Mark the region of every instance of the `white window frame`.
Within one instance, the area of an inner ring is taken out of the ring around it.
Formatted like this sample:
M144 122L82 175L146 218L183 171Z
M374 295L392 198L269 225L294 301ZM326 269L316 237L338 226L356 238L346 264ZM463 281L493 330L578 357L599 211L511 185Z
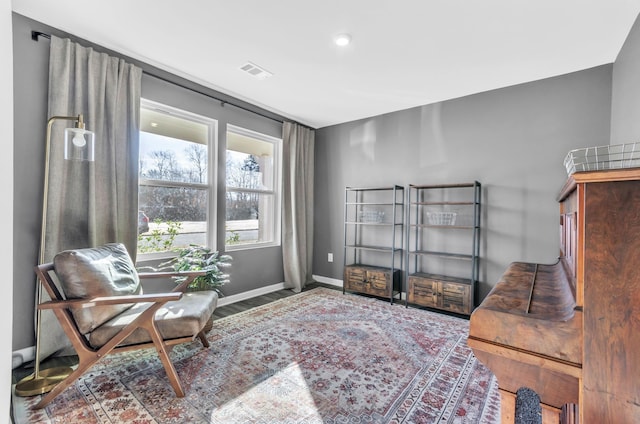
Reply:
M264 190L246 189L231 187L227 187L225 179L225 202L226 200L226 193L231 189L230 191L265 194L269 194L273 195L273 236L271 241L241 244L227 244L225 239L225 251L229 251L246 250L277 246L281 246L281 223L282 205L281 201L282 185L282 139L251 130L231 124L227 124L225 138L231 132L239 135L253 138L273 145L273 190ZM226 211L224 219L226 230ZM228 144L225 153L228 150Z
M213 250L217 250L217 184L218 164L217 160L218 156L218 122L216 119L190 112L161 103L141 98L140 105L141 109L147 109L188 120L208 126L207 154L208 152L207 180L206 184L187 183L158 180L151 180L139 178L138 186L145 185L172 187L191 187L201 189L206 187L208 203L207 208L206 241L207 246ZM137 257L139 261L162 259L175 256L175 252L168 251L164 252L144 253L138 253Z

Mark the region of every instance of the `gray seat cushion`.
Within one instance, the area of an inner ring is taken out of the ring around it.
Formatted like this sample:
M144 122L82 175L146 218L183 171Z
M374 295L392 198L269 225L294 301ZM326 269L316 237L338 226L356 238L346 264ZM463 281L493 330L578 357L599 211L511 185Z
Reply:
M218 296L214 291L185 292L180 300L169 302L156 312L155 316L156 324L163 339L171 339L185 337L194 337L201 331L217 306ZM98 348L106 343L125 326L132 321L150 304L148 302L135 305L97 328L88 335L89 342L94 348ZM125 345L143 343L151 341L149 333L143 329L136 329L121 345Z
M58 253L53 260L55 272L59 279L62 290L67 299L85 299L95 297L142 294L142 289L136 269L124 245L119 243L111 243L99 247L91 248L68 250ZM100 306L80 309L72 309L73 316L81 333L86 334L90 332L115 316L132 307L133 304Z

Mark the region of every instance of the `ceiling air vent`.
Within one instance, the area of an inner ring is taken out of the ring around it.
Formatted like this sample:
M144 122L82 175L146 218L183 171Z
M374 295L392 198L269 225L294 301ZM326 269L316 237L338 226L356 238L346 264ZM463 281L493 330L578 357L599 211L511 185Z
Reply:
M272 73L257 65L251 62L247 62L247 63L240 67L241 70L246 72L252 76L258 79L263 80L273 75Z

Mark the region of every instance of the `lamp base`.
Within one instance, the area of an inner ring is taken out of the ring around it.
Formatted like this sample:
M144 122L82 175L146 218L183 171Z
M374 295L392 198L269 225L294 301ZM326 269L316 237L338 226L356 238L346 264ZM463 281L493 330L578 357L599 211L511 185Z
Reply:
M24 378L17 383L15 387L15 394L18 396L25 397L37 395L46 393L50 391L73 372L73 369L69 367L55 367L42 370L41 369L38 375L32 374Z

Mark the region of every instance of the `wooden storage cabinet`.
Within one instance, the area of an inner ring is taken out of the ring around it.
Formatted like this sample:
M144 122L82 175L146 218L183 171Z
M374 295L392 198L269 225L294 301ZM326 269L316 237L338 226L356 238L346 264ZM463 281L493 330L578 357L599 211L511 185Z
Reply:
M440 309L460 314L469 314L471 309L470 304L471 296L469 283L461 279L457 279L450 277L420 273L409 275L408 279L407 302L413 304L418 304L428 307Z
M345 267L344 274L344 286L346 290L358 292L380 297L387 297L391 290L398 293L401 288L401 270L396 269L392 272L390 269L363 265L351 265Z
M402 294L402 269L404 237L404 187L397 185L392 186L364 188L345 187L344 235L344 270L343 293L348 291L388 298L391 303Z
M472 183L441 185L409 185L408 192L406 227L407 231L406 268L407 293L406 304L418 305L463 315L470 315L475 305L475 294L479 271L481 184L476 181Z
M407 302L413 304L418 304L434 308L439 308L441 304L439 300L441 297L441 282L424 274L416 274L408 276Z

